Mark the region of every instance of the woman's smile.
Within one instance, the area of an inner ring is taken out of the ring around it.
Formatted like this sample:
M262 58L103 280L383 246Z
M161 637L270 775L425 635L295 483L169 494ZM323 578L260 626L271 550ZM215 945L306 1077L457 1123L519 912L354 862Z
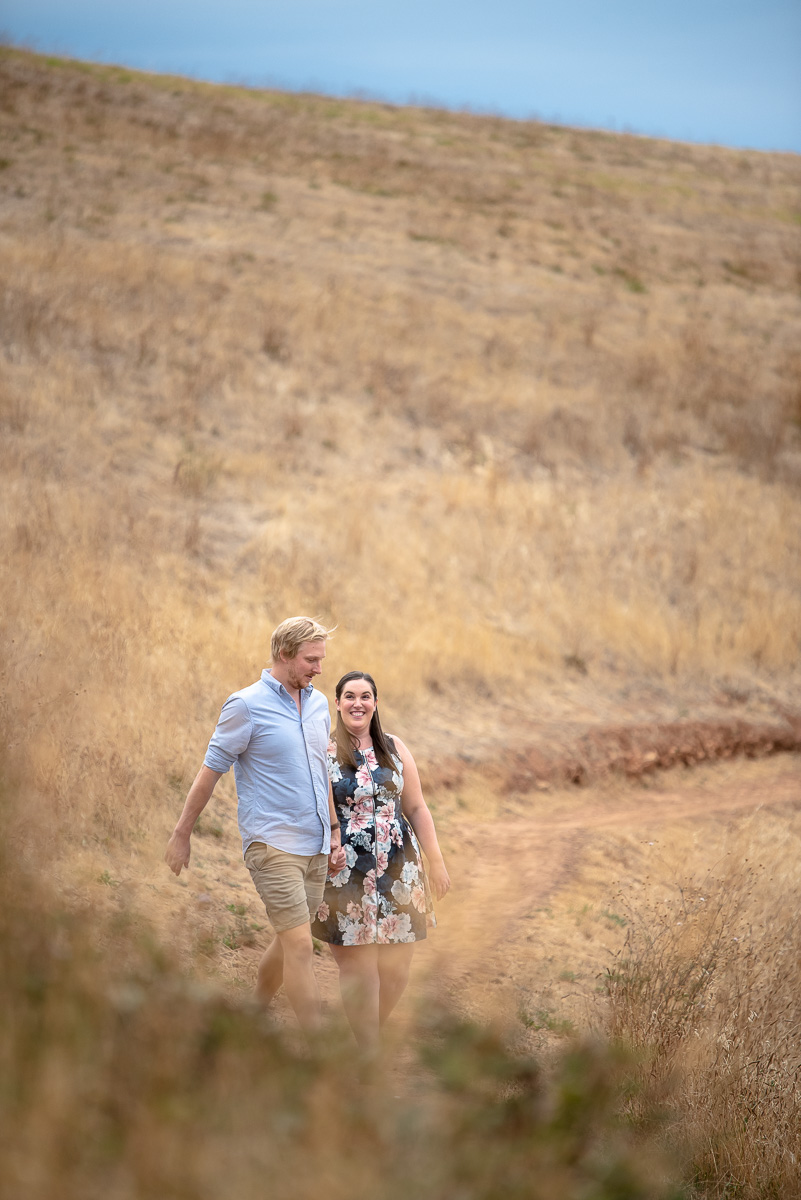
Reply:
M343 690L337 704L343 722L348 731L355 734L363 734L368 729L375 710L375 701L370 684L363 680L355 680Z

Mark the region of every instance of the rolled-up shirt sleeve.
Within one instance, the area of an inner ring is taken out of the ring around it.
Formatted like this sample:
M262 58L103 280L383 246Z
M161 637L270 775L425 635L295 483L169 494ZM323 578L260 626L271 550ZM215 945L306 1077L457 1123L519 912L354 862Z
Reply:
M213 770L225 774L242 753L247 749L252 733L252 719L247 705L240 696L232 696L223 705L218 722L209 744L203 763Z

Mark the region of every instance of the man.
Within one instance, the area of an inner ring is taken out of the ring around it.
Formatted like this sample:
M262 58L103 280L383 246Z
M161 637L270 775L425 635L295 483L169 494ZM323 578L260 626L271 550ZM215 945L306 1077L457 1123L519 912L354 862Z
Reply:
M183 811L168 844L164 859L177 876L190 862L190 836L219 779L233 764L238 798L238 819L245 861L277 935L260 961L255 994L267 1004L282 983L302 1029L312 1033L320 1024L320 1000L313 969L313 945L309 923L322 899L329 859L335 871L344 865L344 852L328 779L326 753L331 728L327 700L312 687L312 680L321 673L326 641L331 632L308 617L293 617L279 625L271 637L271 668L262 672L261 680L231 695L224 704L202 766L188 792Z

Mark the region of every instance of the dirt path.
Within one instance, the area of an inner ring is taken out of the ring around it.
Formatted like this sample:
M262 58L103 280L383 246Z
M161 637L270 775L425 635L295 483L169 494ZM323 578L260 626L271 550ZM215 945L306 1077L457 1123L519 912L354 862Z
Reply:
M650 845L678 830L683 836L710 823L738 823L761 811L801 808L801 761L797 755L784 755L760 764L723 764L708 769L703 777L685 776L673 781L673 786L638 792L628 789L618 798L587 790L538 800L536 812L503 816L487 826L467 828L459 843L459 855L450 854L455 887L450 901L441 906L441 929L437 933L437 970L452 996L460 997L469 1009L485 1015L496 1007L504 981L531 978L532 955L547 957L549 946L531 947L531 918L577 878L594 834L615 834ZM615 871L619 871L619 862L609 866L610 892Z
M760 761L737 760L665 772L644 782L536 791L507 802L487 796L485 809L481 790L461 809L454 793L444 793L436 815L453 880L452 893L438 908L439 926L416 954L412 985L397 1018L401 1025L412 1015L415 1001L433 990L442 992L463 1011L483 1019L544 987L559 973L560 952L590 988L607 933L621 933L598 922L576 934L576 919L548 920L544 914L581 881L591 855L603 841L602 863L587 891L588 903L603 906L602 896L612 894L627 872L619 849L627 845L664 846L710 829L745 823L761 811L788 814L801 806L801 755L779 754ZM215 974L244 996L249 994L259 958L271 935L264 914L242 864L233 809L218 810L219 836L197 838L192 870L184 876L177 896L175 882L161 873L151 889L160 893L159 906L190 929L200 930L215 943ZM339 1012L337 973L330 955L323 950L315 965L325 1003L331 1013ZM280 995L274 1009L278 1021L292 1021L286 1001Z

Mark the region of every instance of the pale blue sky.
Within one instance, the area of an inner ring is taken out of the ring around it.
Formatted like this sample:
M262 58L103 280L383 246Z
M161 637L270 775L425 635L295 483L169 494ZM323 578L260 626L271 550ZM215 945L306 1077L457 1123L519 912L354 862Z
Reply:
M39 50L222 81L349 95L361 92L402 104L411 100L603 128L625 129L679 139L801 152L801 0L503 0L231 0L0 0L0 35Z

